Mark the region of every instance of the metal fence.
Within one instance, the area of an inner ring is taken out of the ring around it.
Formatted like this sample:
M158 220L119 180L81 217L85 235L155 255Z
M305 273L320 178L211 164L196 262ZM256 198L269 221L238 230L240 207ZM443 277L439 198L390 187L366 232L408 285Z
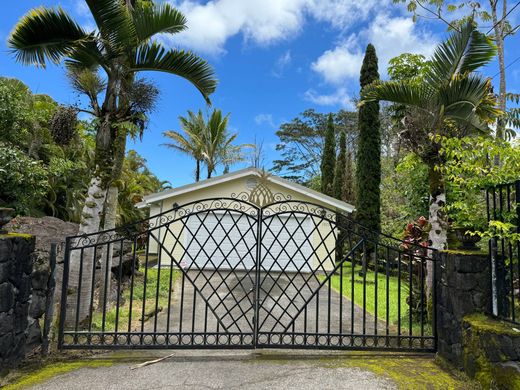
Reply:
M220 198L202 200L182 205L146 221L144 230L135 226L68 238L66 247L59 346L63 348L283 348L360 349L436 351L435 288L435 271L429 249L418 246L404 246L401 240L368 231L347 218L339 223L337 212L312 203L286 200L259 206L244 199ZM130 242L130 271L126 277L122 272L124 242ZM338 259L338 245L344 254ZM112 260L121 265L114 269Z
M491 285L493 308L493 314L498 317L515 322L520 324L520 242L512 240L506 236L497 234L497 236L489 240L489 252L492 272ZM488 221L496 221L513 224L516 228L516 232L520 234L520 180L514 182L497 185L486 190L487 215Z

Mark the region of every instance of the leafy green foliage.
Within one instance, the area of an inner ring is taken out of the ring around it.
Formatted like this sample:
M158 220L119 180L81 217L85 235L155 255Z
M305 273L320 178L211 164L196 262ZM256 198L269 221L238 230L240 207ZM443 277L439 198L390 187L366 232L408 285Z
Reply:
M308 186L316 190L320 190L321 163L328 118L326 114L319 113L312 109L308 109L289 122L282 124L276 134L279 139L276 149L280 154L281 158L273 161L272 171L285 178ZM355 141L357 134L357 113L341 110L334 114L334 125L337 136L341 132L345 132L347 139L347 148L351 153L356 149Z
M491 234L487 220L485 198L482 189L496 185L515 181L520 178L520 145L516 143L511 143L504 140L487 137L477 137L451 138L443 137L438 139L442 146L441 153L446 161L440 169L445 177L448 184L448 203L446 209L455 226L464 227L474 232L488 232L485 234Z
M10 207L15 208L17 212L27 214L39 207L49 188L46 169L41 162L33 160L17 148L4 142L0 142L0 204L3 207Z
M12 104L0 111L3 116L2 125L8 128L0 133L0 205L14 207L17 213L35 216L51 215L67 221L80 222L82 206L89 183L94 162L95 134L95 122L77 121L76 109L59 105L47 95L33 95L25 85L17 80L0 78L0 95ZM119 196L118 223L127 223L144 218L144 211L136 209L134 205L145 195L162 189L164 184L147 169L145 160L132 151L123 162L123 176L120 182L121 191ZM16 133L25 134L16 138Z
M356 209L356 218L363 225L374 231L380 231L381 227L380 202L381 162L381 143L379 109L379 103L376 101L372 101L359 107L359 118L358 122L359 130L359 134L356 169L356 190L357 196ZM361 90L371 85L379 80L378 67L378 62L375 49L370 43L367 47L361 70L360 79Z
M146 164L146 160L139 155L136 151L130 150L125 158L121 177L118 198L118 206L117 221L119 226L124 225L146 218L147 214L147 210L143 209L137 209L134 205L142 201L144 196L153 193L169 188L170 182L161 182L149 169Z
M428 214L429 195L428 192L428 168L414 153L407 153L399 162L395 167L390 159L384 159L382 163L382 172L383 176L381 188L381 199L382 231L397 237L402 235L403 227L408 221L413 220L419 216Z
M32 95L27 87L23 83L18 80L5 78L0 78L0 132L2 139L15 145L20 146L28 140L30 134L29 129L31 124L30 111L32 103Z
M334 191L334 174L336 162L336 150L335 131L333 118L332 114L329 114L327 123L327 127L325 135L325 139L321 163L321 192L330 196L335 196Z

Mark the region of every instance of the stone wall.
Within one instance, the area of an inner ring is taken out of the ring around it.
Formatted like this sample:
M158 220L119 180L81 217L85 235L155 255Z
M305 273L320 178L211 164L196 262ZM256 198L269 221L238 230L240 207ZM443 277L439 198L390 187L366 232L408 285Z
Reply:
M437 317L438 353L461 369L463 365L463 354L462 325L465 316L478 312L491 313L491 294L489 258L486 254L473 253L469 252L465 253L449 252L436 253L437 279Z
M520 389L520 330L510 323L490 318L482 314L473 314L464 318L462 335L463 343L463 369L469 377L477 379L485 389L491 388L504 389Z
M474 378L486 389L520 389L520 327L489 317L492 311L490 262L486 254L471 253L439 252L436 256L437 276L437 312L438 354L466 373L470 378Z
M44 313L37 307L41 304L37 298L33 299L32 294L33 253L35 244L35 237L24 235L0 235L0 372L14 365L22 359L27 351L41 338L41 333L35 334L38 320Z

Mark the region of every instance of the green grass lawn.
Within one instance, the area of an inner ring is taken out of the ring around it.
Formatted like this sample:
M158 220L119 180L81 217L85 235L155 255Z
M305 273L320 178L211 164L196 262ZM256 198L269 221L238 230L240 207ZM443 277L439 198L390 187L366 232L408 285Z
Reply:
M160 308L166 309L168 304L170 285L170 274L172 271L172 290L176 279L180 276L180 271L167 268L161 268L159 277L158 279L159 270L156 268L149 268L146 272L146 296L145 293L145 271L143 270L141 275L134 276L131 329L140 326L143 310L143 299L145 303L144 313L148 313L155 308L157 301ZM106 311L105 326L105 331L115 330L116 319L118 315L118 330L123 331L128 329L129 316L130 312L130 284L127 284L121 295L121 303L118 314L115 303L112 304L110 309ZM92 323L92 330L102 330L102 311L97 311L93 314ZM156 301L157 287L159 284L158 298Z
M385 321L387 312L386 297L387 280L385 272L378 272L377 277L377 311L378 319ZM392 276L388 278L389 300L389 323L393 325L398 323L398 278ZM376 311L376 305L375 301L376 293L375 272L371 270L367 270L366 277L366 311L374 316ZM356 266L354 270L354 303L363 308L363 294L364 278L359 275L360 266ZM345 263L343 267L343 295L352 301L352 272L351 263ZM408 306L406 301L408 296L408 284L401 280L401 319L407 312ZM340 275L333 275L331 278L331 287L338 292L340 291ZM322 276L322 280L326 277Z
M399 298L398 294L399 286L398 277L391 275L388 279L388 310L389 324L393 326L397 325L399 316L398 308L399 304ZM387 280L385 271L379 271L377 274L377 310L378 320L386 321L387 307L386 303L387 295ZM366 277L366 312L375 315L376 279L376 273L372 270L367 270ZM401 295L400 299L401 307L401 332L407 335L409 328L409 320L407 299L409 295L409 287L407 281L401 279ZM363 292L364 278L358 274L361 269L361 265L356 265L354 272L354 295L353 300L356 305L363 308ZM352 272L351 263L348 262L343 264L343 296L352 300ZM340 293L340 275L335 274L331 276L331 288ZM412 323L412 335L420 335L421 329L420 321L416 321ZM431 334L432 328L425 316L423 327L425 335ZM322 281L326 276L321 276Z

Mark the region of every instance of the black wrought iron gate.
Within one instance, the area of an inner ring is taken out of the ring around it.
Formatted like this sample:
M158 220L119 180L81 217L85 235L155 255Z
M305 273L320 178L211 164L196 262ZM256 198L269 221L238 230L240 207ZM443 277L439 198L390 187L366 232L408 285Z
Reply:
M247 197L208 199L186 204L130 226L109 231L68 238L66 242L59 342L60 348L297 348L376 349L432 351L436 349L435 324L435 289L426 287L426 277L431 261L426 248L412 246L391 237L370 232L335 211L316 204L290 200L281 200L266 204L254 204Z

